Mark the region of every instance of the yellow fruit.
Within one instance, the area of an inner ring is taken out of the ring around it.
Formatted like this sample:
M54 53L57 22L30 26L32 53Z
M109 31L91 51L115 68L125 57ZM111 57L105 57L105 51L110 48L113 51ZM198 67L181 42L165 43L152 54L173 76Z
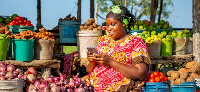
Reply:
M186 30L185 28L183 31L184 34L187 34L188 32L187 28Z

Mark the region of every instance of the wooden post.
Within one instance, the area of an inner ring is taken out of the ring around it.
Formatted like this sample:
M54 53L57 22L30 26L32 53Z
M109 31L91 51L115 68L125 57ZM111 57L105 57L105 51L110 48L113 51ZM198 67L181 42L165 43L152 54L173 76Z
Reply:
M199 13L200 7L200 1L198 0L193 0L193 12L192 10L193 14L193 55L195 56L194 60L200 63L200 39L199 41L200 37L200 11Z
M125 7L127 7L127 0L125 0Z
M151 13L150 20L154 22L155 24L156 13L158 6L158 0L151 0Z
M163 4L163 0L160 0L160 8L158 18L158 22L159 22L161 17Z
M90 18L94 18L94 0L90 0Z
M78 5L77 3L78 7L78 11L77 9L78 13L77 11L77 17L78 21L82 22L81 21L81 0L78 0Z
M41 21L41 0L37 0L37 30L40 30L38 29L43 28Z
M95 9L95 22L97 25L98 21L98 17L97 19L98 15L97 17L98 9L98 4L97 2Z

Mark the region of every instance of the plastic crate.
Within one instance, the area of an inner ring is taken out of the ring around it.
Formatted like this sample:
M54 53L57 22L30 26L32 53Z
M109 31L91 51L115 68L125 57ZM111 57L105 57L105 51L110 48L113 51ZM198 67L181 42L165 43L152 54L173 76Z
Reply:
M171 92L196 92L196 83L194 82L182 82L182 84L180 85L171 85Z
M12 34L16 34L22 31L30 30L34 32L34 26L29 26L15 25L8 25L8 30L12 32Z
M169 87L166 82L157 82L153 83L147 82L143 88L143 92L169 92Z

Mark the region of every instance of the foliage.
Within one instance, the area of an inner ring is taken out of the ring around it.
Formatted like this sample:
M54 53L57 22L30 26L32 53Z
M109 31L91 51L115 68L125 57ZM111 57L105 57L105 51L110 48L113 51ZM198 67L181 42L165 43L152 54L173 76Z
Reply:
M150 17L151 9L151 0L127 0L127 4L128 8L130 11L131 12L135 15L137 19L139 19L144 16ZM102 13L107 13L109 9L110 6L115 5L121 4L124 5L124 0L96 0L99 5L99 9L101 12ZM160 15L164 18L168 18L171 12L171 11L169 10L173 8L173 4L172 0L163 0L163 6L162 15ZM160 0L158 0L158 8L156 13L158 14L160 7Z

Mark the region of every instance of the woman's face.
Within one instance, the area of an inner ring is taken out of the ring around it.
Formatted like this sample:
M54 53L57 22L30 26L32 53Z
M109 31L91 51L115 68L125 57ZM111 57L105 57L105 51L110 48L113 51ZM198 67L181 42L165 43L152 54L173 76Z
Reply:
M124 24L117 20L112 18L106 18L106 29L109 34L114 40L118 40L124 37L125 35L126 37L127 32L126 34L125 24Z

